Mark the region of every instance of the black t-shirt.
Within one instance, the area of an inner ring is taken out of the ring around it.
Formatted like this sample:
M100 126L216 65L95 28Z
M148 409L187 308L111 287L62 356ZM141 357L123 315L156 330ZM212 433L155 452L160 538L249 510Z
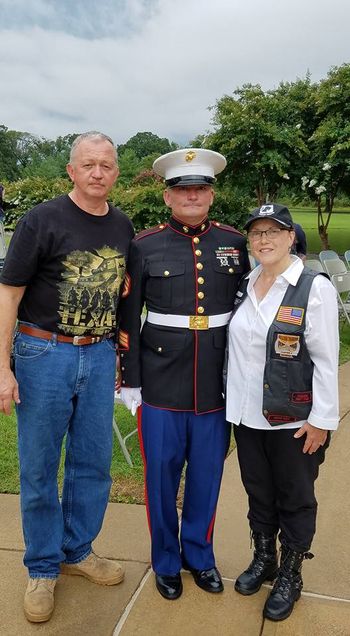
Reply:
M125 272L129 245L134 233L131 221L120 209L109 205L109 212L103 216L95 216L84 211L74 204L67 194L40 204L27 213L19 222L12 238L0 278L0 282L12 286L27 286L18 311L19 320L35 324L44 329L69 335L95 334L100 335L114 331L117 320L116 313Z

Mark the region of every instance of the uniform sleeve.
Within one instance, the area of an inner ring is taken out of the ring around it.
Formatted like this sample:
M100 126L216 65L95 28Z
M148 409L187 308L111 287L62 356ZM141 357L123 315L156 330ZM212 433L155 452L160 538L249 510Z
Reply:
M323 276L317 276L314 280L310 292L306 317L305 341L314 366L313 381L313 406L308 418L309 423L318 428L333 430L337 428L339 420L338 379L339 336L338 325L338 311L336 291L330 281Z
M120 317L118 343L118 347L120 355L120 364L121 382L123 387L141 387L140 358L140 339L141 315L144 302L143 285L143 261L141 251L138 242L133 240L130 245L130 249L128 261L127 270L122 297L120 304Z

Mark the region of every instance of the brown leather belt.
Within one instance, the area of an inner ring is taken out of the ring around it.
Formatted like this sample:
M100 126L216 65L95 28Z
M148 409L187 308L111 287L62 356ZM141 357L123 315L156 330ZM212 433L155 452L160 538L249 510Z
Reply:
M18 329L19 332L39 338L49 340L54 339L60 342L70 343L76 346L88 345L92 344L97 343L105 339L110 339L115 336L114 332L106 334L102 336L90 336L86 335L78 336L78 335L70 337L33 327L23 324L19 324Z

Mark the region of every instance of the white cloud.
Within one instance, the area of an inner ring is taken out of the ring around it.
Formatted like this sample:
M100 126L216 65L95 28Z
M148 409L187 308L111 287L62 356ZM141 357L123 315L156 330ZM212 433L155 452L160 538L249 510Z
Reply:
M292 81L310 71L315 81L325 76L331 65L340 65L347 60L350 7L347 0L334 0L331 6L326 0L296 0L292 3L286 0L215 0L163 0L156 2L137 0L105 0L68 3L72 14L67 13L67 3L39 0L0 0L3 29L0 33L1 123L13 128L52 138L64 134L98 128L109 134L118 142L123 142L138 131L149 130L159 135L184 142L207 130L211 118L208 107L225 94L246 83L260 83L265 89L277 86L281 80ZM10 27L6 29L7 21L3 17L10 5L13 9ZM80 25L80 38L76 34L78 21Z

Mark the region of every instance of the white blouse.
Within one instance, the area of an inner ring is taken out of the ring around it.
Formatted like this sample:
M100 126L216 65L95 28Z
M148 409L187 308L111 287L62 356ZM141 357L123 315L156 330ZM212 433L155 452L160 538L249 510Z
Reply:
M271 427L262 412L263 394L263 380L266 352L266 340L268 331L289 284L296 285L303 269L303 263L298 257L293 256L291 265L279 276L261 301L257 301L253 287L262 269L260 264L248 275L247 297L232 318L229 329L229 356L226 398L226 417L228 421L258 429L274 430L299 428L305 421L302 421ZM327 278L321 275L315 277L311 287L306 314L305 340L310 357L314 364L313 381L313 399L312 408L307 421L315 427L332 430L336 429L339 421L338 404L338 364L339 342L337 297L335 288Z

